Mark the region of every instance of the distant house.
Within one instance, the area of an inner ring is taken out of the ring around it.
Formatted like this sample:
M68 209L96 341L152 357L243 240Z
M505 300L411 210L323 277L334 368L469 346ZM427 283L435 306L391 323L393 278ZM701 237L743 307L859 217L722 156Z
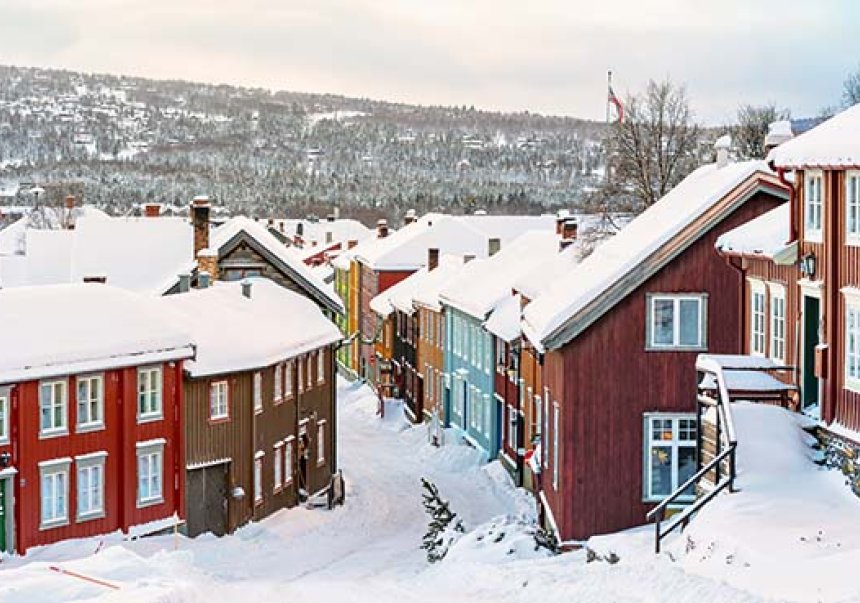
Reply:
M696 471L696 356L701 352L732 354L741 351L740 330L741 274L712 251L718 236L786 201L790 191L763 162L730 163L725 146L718 150L718 161L695 170L674 189L574 267L558 276L556 282L523 309L523 334L543 358L543 398L539 497L547 526L554 530L562 541L575 541L641 524L649 507L667 496Z
M179 315L194 337L197 356L185 364L185 466L187 490L187 532L191 537L209 531L221 536L252 520L257 520L325 490L336 467L336 419L333 344L340 340L340 333L313 302L266 279L254 278L162 297L159 302L166 309Z
M316 266L326 263L329 255L353 247L360 242L374 236L374 232L357 220L339 218L334 214L330 214L324 219L313 217L302 219L282 219L270 218L257 221L265 224L269 232L289 246L293 247L303 262L310 266Z
M17 288L0 291L0 348L7 351L0 356L0 551L26 552L30 547L121 530L132 535L173 527L185 516L184 448L185 442L181 419L183 363L194 356L191 336L176 322L166 317L153 299L98 283Z

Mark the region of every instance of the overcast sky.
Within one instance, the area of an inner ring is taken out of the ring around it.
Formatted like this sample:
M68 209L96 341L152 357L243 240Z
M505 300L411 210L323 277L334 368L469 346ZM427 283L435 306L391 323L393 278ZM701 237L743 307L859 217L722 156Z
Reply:
M640 90L649 78L668 78L686 83L697 117L711 124L730 119L740 102L774 102L791 109L795 116L815 115L821 107L839 102L843 78L860 64L860 1L843 0L437 0L0 0L0 63L228 83L307 92L327 92L425 104L463 104L492 109L527 110L600 119L605 114L606 70L614 70L616 93Z

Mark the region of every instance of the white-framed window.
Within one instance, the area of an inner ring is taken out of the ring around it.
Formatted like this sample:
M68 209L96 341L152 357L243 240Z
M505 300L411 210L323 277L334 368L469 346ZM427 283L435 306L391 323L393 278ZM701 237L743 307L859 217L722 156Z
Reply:
M543 414L543 425L541 437L541 464L543 469L547 469L548 461L549 439L550 403L549 389L545 385L543 400L544 407Z
M856 297L850 298L846 297L845 304L845 377L846 385L854 390L860 391L860 298Z
M695 414L670 415L664 414L645 414L644 494L645 500L656 501L670 495L696 472L696 454L697 426ZM692 488L681 499L688 500L694 498L694 489Z
M326 437L326 420L318 421L317 428L317 462L319 466L325 463Z
M489 394L483 394L482 397L483 409L482 407L483 415L483 432L486 437L490 438L492 432L491 423L491 414L493 401L491 399Z
M325 379L325 354L324 350L319 350L316 352L317 362L317 383L324 383Z
M647 350L683 349L700 350L706 347L706 330L707 294L648 294L647 299L648 308L647 333Z
M298 392L299 394L303 393L304 389L304 371L303 367L305 362L302 358L298 358L294 361L296 368L297 376Z
M274 376L273 393L274 401L280 401L283 396L283 367L282 363L277 363L274 368ZM262 403L258 409L255 405L255 409L259 412L262 411Z
M845 181L846 189L845 193L846 227L847 243L856 245L860 244L860 171L847 171L845 175Z
M766 327L766 290L763 282L756 280L750 280L750 350L751 354L759 356L764 356L766 351L765 346L766 341L765 337Z
M495 353L496 363L496 371L500 374L504 374L506 369L506 344L501 340L497 340L496 343Z
M103 377L98 375L80 377L76 378L77 402L77 429L84 429L95 428L103 425L104 417L104 394Z
M10 411L11 413L9 398L8 394L4 391L0 390L0 443L7 443L10 439Z
M253 377L253 406L256 413L262 411L263 405L263 379L261 371L255 371Z
M786 360L786 305L785 288L780 285L770 284L770 355L773 360L784 363Z
M477 422L478 412L474 386L469 386L467 382L468 396L468 405L469 425L471 429L476 430L477 428Z
M273 456L273 470L274 486L273 490L277 493L281 490L283 483L283 442L278 442L274 445Z
M162 418L163 413L162 406L162 372L160 367L138 368L138 420L157 419Z
M163 455L164 441L142 442L137 444L137 506L142 507L157 504L163 501Z
M312 389L313 385L313 377L312 373L313 369L313 363L309 354L305 359L306 375L306 389L308 390Z
M78 521L97 518L104 516L104 492L105 462L106 454L101 453L76 457L77 475L77 517Z
M40 382L40 434L49 435L67 432L67 385L65 380Z
M479 371L482 369L483 358L484 350L484 342L483 333L480 329L476 328L474 332L475 346L475 353L474 364Z
M509 447L516 452L518 446L517 445L517 414L513 406L510 405L507 407L508 411L508 439Z
M805 201L804 206L805 222L805 239L814 242L822 242L822 226L823 206L822 185L823 179L822 172L818 171L808 171L805 175Z
M209 419L215 421L229 418L229 386L227 380L225 380L210 383Z
M44 529L68 524L69 518L68 507L69 471L71 460L66 459L39 462L40 480L40 527Z
M259 451L255 454L254 461L253 481L254 495L254 504L257 505L262 504L263 500L263 487L262 482L264 451Z
M531 419L529 441L525 442L527 444L531 443L531 438L539 434L541 426L541 404L539 396L533 395L531 386L528 389L528 401L532 404L531 413Z
M286 363L285 378L285 383L284 387L285 393L286 398L292 398L293 394L293 384L295 376L295 366L294 361L291 360Z
M559 415L559 406L557 402L553 402L553 421L552 434L553 440L552 453L553 457L552 466L552 481L554 490L558 490L559 466L559 428L560 424Z
M489 333L485 332L484 335L484 348L483 352L484 362L484 368L485 374L489 375L491 372L491 366L493 355L492 351L493 345L493 337Z
M293 461L294 437L290 435L284 442L284 484L285 486L292 483L294 470L293 469Z

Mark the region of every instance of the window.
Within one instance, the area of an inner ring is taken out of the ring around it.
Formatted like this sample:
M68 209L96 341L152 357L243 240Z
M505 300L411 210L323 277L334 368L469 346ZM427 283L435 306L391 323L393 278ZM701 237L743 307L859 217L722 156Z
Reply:
M559 461L559 407L557 402L553 404L553 425L552 429L553 435L553 444L552 449L553 459L552 476L553 488L558 491Z
M821 172L807 172L805 179L805 202L804 206L805 220L805 238L810 241L819 242L822 240L822 176Z
M317 358L317 382L322 384L325 380L325 354L324 350L320 350L316 352Z
M85 428L91 428L103 425L103 379L101 376L77 377L77 425L78 429Z
M544 387L544 391L543 402L544 406L543 415L543 428L541 441L542 465L544 469L547 467L548 460L549 438L549 422L550 418L549 405L549 391L547 387Z
M846 203L846 233L850 242L856 243L860 242L860 172L854 171L846 172L846 191L845 195Z
M496 361L496 369L499 374L504 374L506 367L506 359L505 348L506 344L502 340L497 340L496 345L495 353Z
M68 493L70 460L65 459L56 461L46 461L39 464L40 474L41 524L43 528L60 526L68 524Z
M706 302L706 295L702 294L689 295L681 294L652 295L647 299L650 306L648 325L648 349L703 349L706 344L705 324Z
M770 307L770 350L771 358L776 361L782 362L786 362L786 334L785 330L786 316L786 304L785 291L783 287L776 285L770 285L771 298Z
M76 457L77 469L77 520L91 519L104 516L104 472L105 454L100 453L96 455L88 455L84 457Z
M137 444L137 461L138 471L137 506L141 507L159 503L163 500L162 486L163 482L163 442L146 442Z
M489 375L491 372L491 364L493 356L492 350L493 344L493 339L488 333L484 333L484 341L485 343L483 352L484 362L484 369L486 374Z
M273 393L274 401L280 401L283 396L283 365L279 363L274 366L274 378ZM255 406L255 410L262 411L262 404L260 404L259 408Z
M475 399L475 390L474 386L469 387L467 383L469 400L468 402L469 422L470 427L474 430L478 429L477 428L477 419L478 415L477 408L477 403Z
M279 442L274 445L274 492L278 492L281 490L283 482L283 458L282 453L283 443Z
M491 434L491 409L492 409L490 396L487 394L483 394L482 399L483 409L482 407L483 415L483 434L489 438Z
M154 368L142 369L138 369L138 419L156 419L162 417L161 374L161 370L158 366Z
M482 363L484 351L484 343L482 331L476 328L473 333L475 344L474 364L479 371L482 369Z
M294 362L289 360L286 364L285 379L285 384L284 388L286 397L290 399L293 395L294 369Z
M532 432L533 437L539 436L541 432L542 422L542 402L540 396L535 395L533 399L533 410L532 417L533 421Z
M853 389L857 390L860 389L860 299L855 300L846 301L845 350L845 374L846 384Z
M517 418L515 410L513 406L508 406L508 439L509 447L516 452L517 448Z
M221 420L229 418L228 391L228 381L218 381L210 384L210 397L209 412L210 420Z
M751 318L750 325L750 348L751 354L762 356L765 354L765 350L766 298L764 284L759 281L750 280L750 287Z
M313 378L312 374L313 366L310 355L308 355L305 360L306 374L307 381L306 386L309 391L313 386Z
M10 437L9 435L10 429L9 425L10 421L9 417L10 413L9 398L7 394L3 392L0 392L0 443L4 443L8 442Z
M644 463L645 475L645 499L650 500L659 500L671 494L696 472L696 439L697 431L695 415L645 415L645 438L646 446ZM694 498L694 490L692 486L682 497L687 500Z
M41 382L40 389L40 426L42 434L65 433L67 429L67 398L65 381Z
M326 435L326 421L319 421L317 429L317 462L319 466L325 463Z
M263 491L262 482L263 460L264 454L262 451L258 451L255 455L254 462L253 484L254 490L254 504L259 506L263 501Z
M254 373L253 380L253 403L255 412L261 412L263 407L262 390L262 373L258 371Z
M294 440L293 436L291 436L285 440L284 445L284 484L285 486L291 483L293 478L293 444Z

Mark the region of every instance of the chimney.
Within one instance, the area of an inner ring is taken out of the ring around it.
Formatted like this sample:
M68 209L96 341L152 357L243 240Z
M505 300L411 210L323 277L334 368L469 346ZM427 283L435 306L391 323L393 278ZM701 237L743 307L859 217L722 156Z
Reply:
M145 217L151 218L155 217L159 217L161 212L161 208L160 204L154 203L148 203L144 205L144 213Z
M270 217L267 221L267 225L270 229L274 227L274 219Z
M104 275L91 275L89 276L83 276L83 283L94 283L105 284L108 278Z
M295 234L298 237L302 237L304 233L304 225L302 221L298 221L296 225Z
M325 244L328 245L332 243L333 241L333 232L331 231L326 231L325 236Z
M500 238L490 238L488 242L488 256L492 257L493 256L500 251L501 247L501 242Z
M578 222L577 218L573 217L568 217L563 221L562 228L561 238L564 240L576 240L578 233Z
M69 195L67 196L66 196L64 201L64 205L67 210L73 210L76 204L76 199L73 195Z
M383 218L383 219L378 220L377 225L377 238L384 238L388 236L389 232L387 220Z
M185 293L189 292L190 288L191 275L188 273L182 273L178 275L179 281L179 293Z
M203 271L198 274L198 289L207 289L210 285L210 276L208 272Z
M284 222L282 221L278 223L278 228L281 233L285 232L284 231Z
M358 243L358 241L353 239L347 241L347 249L351 249L355 247Z
M787 120L781 120L769 124L768 131L764 141L764 147L766 155L774 148L787 141L793 138L793 134L791 122Z
M336 217L334 213L329 213L326 218L326 221L329 222L334 222L336 219Z
M416 220L416 213L414 209L411 209L406 212L404 219L404 225L408 225L414 223Z
M211 280L214 281L218 279L218 257L217 252L208 248L200 250L197 255L197 262L198 272L201 273L206 272Z
M729 163L729 152L732 143L731 136L727 134L722 136L715 142L714 147L716 154L716 164L718 169L727 166Z
M439 248L429 248L428 253L427 270L431 271L437 268L439 263Z
M569 214L568 210L559 210L556 216L556 233L558 236L562 236L563 225Z
M252 283L249 279L244 279L241 284L242 295L250 300L252 293Z
M209 221L211 204L208 196L199 196L194 198L191 207L191 214L194 233L194 257L198 258L201 251L209 248Z
M471 254L463 255L463 260L465 265L475 259L475 255Z

